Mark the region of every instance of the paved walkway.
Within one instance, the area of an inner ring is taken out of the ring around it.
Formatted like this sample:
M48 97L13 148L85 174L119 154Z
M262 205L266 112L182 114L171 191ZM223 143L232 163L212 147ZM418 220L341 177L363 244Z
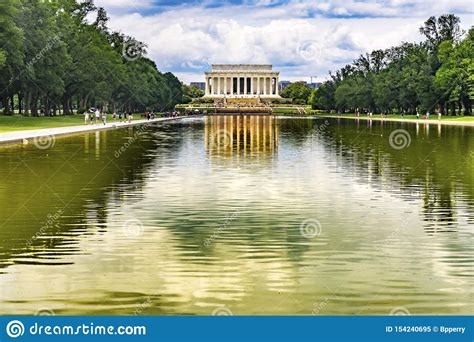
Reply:
M0 133L0 144L13 143L24 143L31 139L36 139L46 137L66 135L110 129L125 127L130 126L141 125L159 122L179 119L181 117L175 117L171 118L158 118L151 120L135 120L130 123L126 122L121 123L117 122L107 123L106 125L100 124L73 126L50 128L46 129L32 130L19 131L4 133Z

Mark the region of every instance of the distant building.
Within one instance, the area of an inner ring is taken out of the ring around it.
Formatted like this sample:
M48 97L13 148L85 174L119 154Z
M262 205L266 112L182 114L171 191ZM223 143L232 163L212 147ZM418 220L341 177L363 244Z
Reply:
M280 91L281 91L287 87L287 86L291 84L291 82L289 81L282 81L278 83L280 84L279 85Z
M247 98L252 99L261 98L280 98L278 84L280 73L273 70L272 65L262 64L212 64L212 70L205 73L206 84L205 89L205 96L216 98Z
M205 84L206 86L205 82L191 82L190 85L190 87L193 87L194 86L204 91L205 89Z
M311 83L307 83L308 86L313 89L316 89L320 87L322 83L320 82L315 82Z

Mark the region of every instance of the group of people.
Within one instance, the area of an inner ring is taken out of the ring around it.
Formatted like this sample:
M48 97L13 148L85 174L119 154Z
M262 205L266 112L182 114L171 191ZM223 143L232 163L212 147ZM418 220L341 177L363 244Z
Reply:
M146 112L145 111L144 116L147 120L151 120L155 119L155 115L154 112Z
M107 120L107 115L105 111L99 111L99 109L94 110L96 111L90 110L90 112L85 112L85 124L98 124L102 120L103 125L105 125Z
M423 119L428 120L430 119L430 112L428 111L423 115ZM374 112L368 111L366 113L369 118L372 118ZM361 113L358 108L356 111L357 118L358 117L360 117L360 113ZM418 110L415 117L419 120L420 118L420 114ZM442 116L441 112L438 112L438 118L440 121ZM387 113L383 113L383 111L381 114L382 118L387 116ZM402 112L401 115L403 117L405 116L405 112Z
M180 113L178 111L175 111L171 112L167 112L163 113L163 117L176 117L180 116Z
M101 122L105 126L107 122L107 114L105 110L100 111L99 109L94 110L85 113L85 124L98 124ZM132 122L133 118L133 114L130 110L128 113L119 111L117 114L114 110L112 118L115 123L118 118L118 122Z
M130 110L128 113L119 111L118 114L114 111L113 115L112 113L112 118L115 123L118 118L118 122L127 122L128 121L129 123L132 122L133 118L133 114ZM123 121L122 120L123 118Z
M430 116L430 112L428 111L427 110L426 114L423 115L423 119L428 119L429 121ZM440 110L438 113L438 120L441 120L442 114ZM417 119L420 119L420 113L417 111L416 115Z

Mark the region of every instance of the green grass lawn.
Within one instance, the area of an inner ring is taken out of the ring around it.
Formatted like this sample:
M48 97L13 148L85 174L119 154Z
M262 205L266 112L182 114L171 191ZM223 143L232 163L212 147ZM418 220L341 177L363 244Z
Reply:
M71 126L84 125L84 115L72 115L49 117L35 117L13 116L0 116L0 133L27 130L31 130L51 128ZM134 114L133 118L134 120L143 119L142 114ZM112 116L110 113L107 117L107 123L113 122Z

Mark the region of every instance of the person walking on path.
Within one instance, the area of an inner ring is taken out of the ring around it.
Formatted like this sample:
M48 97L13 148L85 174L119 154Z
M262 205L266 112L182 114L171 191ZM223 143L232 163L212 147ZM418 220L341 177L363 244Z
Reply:
M103 111L102 116L102 121L103 125L106 125L106 121L107 117L106 111Z
M128 122L131 123L133 119L133 116L131 110L128 114Z
M100 118L100 113L98 109L96 109L95 114L95 123L97 124L99 122Z
M89 114L90 113L86 112L84 114L85 125L87 125L89 122Z

